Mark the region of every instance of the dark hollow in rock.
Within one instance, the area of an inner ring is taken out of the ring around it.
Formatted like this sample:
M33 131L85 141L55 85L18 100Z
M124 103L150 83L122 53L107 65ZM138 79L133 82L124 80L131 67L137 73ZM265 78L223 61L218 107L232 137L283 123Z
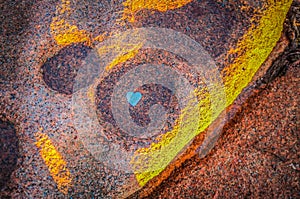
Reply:
M17 164L17 160L19 156L19 143L14 126L12 123L1 120L0 121L0 161L0 189L2 189L10 179L10 177L12 173L16 168Z
M135 106L129 106L129 109L130 115L135 123L139 125L144 127L148 125L151 121L150 117L149 116L149 111L152 106L156 104L163 106L167 113L169 117L168 118L167 124L171 123L170 124L170 126L174 126L174 122L180 113L179 105L178 100L171 90L170 89L158 84L146 84L141 87L136 89L135 91L140 91L138 92L142 93L143 97L139 103Z
M135 107L131 106L129 107L129 111L131 119L139 126L144 127L148 125L151 121L149 115L149 111L152 106L156 104L163 106L166 112L167 116L166 121L161 133L164 133L172 129L174 125L176 120L180 114L179 104L178 100L171 90L161 85L155 84L146 84L133 91L139 91L143 96L142 100ZM110 124L117 132L121 132L122 136L128 135L121 130L114 118L112 111L111 103L111 99L113 92L114 87L118 82L118 81L124 74L130 70L130 67L126 67L119 70L116 70L109 75L104 78L97 87L96 99L97 112L98 120L101 125L106 126L106 124Z
M83 61L87 56L92 49L92 48L80 43L76 44L72 44L63 48L55 55L47 60L41 67L43 75L43 79L47 85L52 89L61 93L69 95L73 93L73 88L75 81L75 79L77 72L81 66Z
M119 80L129 71L146 63L154 66L164 65L170 67L171 70L175 70L186 79L187 79L192 86L197 86L198 82L197 76L189 75L191 70L186 61L180 57L167 51L156 49L141 49L135 57L126 61L110 70L109 73L103 76L96 89L95 101L97 118L99 123L104 128L104 133L110 140L125 140L124 145L130 146L130 143L135 144L139 142L140 146L147 147L149 143L156 141L156 137L169 131L173 128L180 114L179 100L171 89L155 83L145 84L129 92L140 92L142 97L136 106L131 106L128 103L129 113L128 118L138 126L143 127L152 127L156 122L150 120L160 118L162 115L151 108L156 109L160 105L164 109L158 108L165 111L165 122L164 122L160 132L154 132L150 137L144 138L133 136L123 131L121 126L116 121L112 112L112 97L115 86L119 84ZM124 99L127 97L124 94ZM182 67L182 63L185 67Z

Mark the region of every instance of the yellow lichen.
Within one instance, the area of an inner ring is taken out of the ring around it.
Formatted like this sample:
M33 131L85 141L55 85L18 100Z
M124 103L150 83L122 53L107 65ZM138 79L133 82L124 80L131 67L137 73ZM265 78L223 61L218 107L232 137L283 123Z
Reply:
M230 50L230 54L236 54L237 56L234 63L225 68L222 73L223 79L225 86L226 95L229 105L234 101L239 94L248 84L252 79L256 72L263 63L267 58L270 53L275 46L281 35L282 30L285 17L288 10L293 0L287 0L275 1L269 0L269 4L267 9L263 13L258 26L253 23L249 30L243 36L238 43L236 48Z
M203 97L199 102L199 107L186 107L182 114L191 113L188 121L184 121L186 125L182 125L182 116L177 122L177 124L172 131L161 137L159 143L154 143L148 148L137 149L133 157L131 163L140 186L144 186L148 181L159 174L193 138L206 129L226 107L233 103L236 98L249 83L257 71L275 46L281 35L284 19L292 1L277 1L275 2L270 0L267 8L263 12L261 17L258 22L258 25L253 25L239 41L236 49L229 52L238 55L233 64L226 66L222 72L222 77L225 85L226 101L226 106L222 106L210 103L209 93L203 90L197 91L198 95ZM200 110L200 119L193 115L198 110ZM211 110L215 110L214 114ZM195 129L199 125L197 131Z

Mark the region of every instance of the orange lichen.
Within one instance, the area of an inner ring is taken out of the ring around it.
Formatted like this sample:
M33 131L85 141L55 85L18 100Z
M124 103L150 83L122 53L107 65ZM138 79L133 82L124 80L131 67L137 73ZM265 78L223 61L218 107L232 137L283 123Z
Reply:
M138 51L141 47L141 45L139 46L133 46L131 49L127 50L122 54L118 56L107 66L106 65L106 70L109 70L120 63L122 63L135 56L138 52Z
M37 140L35 144L39 148L40 152L40 154L48 168L49 171L52 177L56 183L58 187L58 188L62 193L67 194L68 190L71 185L72 180L70 172L67 167L67 164L60 153L57 150L47 135L40 132L35 133L36 140Z
M64 19L60 19L60 17L64 16L68 16L70 15L72 10L70 6L70 1L68 0L62 0L60 6L59 4L56 8L57 13L56 15L58 16L53 17L50 27L51 33L53 36L58 45L68 45L74 43L82 42L86 42L88 44L86 45L91 45L91 36L84 30L80 30L76 25L72 25L69 23Z
M64 14L69 15L71 12L70 4L70 0L62 0L60 6L57 7L57 11L59 15L63 15Z
M145 41L144 40L143 36L138 33L138 31L134 31L130 34L131 38L135 38L134 41L127 41L127 39L129 35L121 33L118 33L113 36L108 44L97 48L97 51L100 57L102 56L106 56L107 53L113 52L114 54L114 59L110 61L110 63L104 68L108 71L118 64L122 63L135 56L142 47Z
M89 34L84 30L79 30L77 26L73 25L71 25L64 20L65 19L58 20L55 16L50 26L51 30L51 33L54 37L55 41L60 45L68 45L74 43L85 42L88 44L86 45L91 45L91 38Z
M127 20L130 22L134 22L135 20L134 15L141 10L146 9L152 10L156 10L162 12L179 8L191 2L193 0L128 0L123 3L123 4L125 8L124 8L122 20Z

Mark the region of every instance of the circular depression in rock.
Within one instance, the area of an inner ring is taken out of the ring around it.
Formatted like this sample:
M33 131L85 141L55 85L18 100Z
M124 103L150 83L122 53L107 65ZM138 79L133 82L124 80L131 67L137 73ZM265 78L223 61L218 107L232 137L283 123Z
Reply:
M43 77L44 82L45 81L46 85L52 89L61 93L69 95L73 93L73 86L75 82L75 78L78 70L82 64L83 60L87 57L88 53L92 50L92 48L81 43L73 44L67 46L63 48L56 54L52 57L47 59L47 61L41 66Z

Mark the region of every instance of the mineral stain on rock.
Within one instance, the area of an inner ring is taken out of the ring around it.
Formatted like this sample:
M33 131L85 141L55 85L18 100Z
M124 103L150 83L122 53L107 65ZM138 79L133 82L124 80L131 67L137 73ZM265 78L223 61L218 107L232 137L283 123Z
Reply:
M19 143L18 138L16 134L16 131L13 124L11 123L0 119L0 189L4 188L4 187L9 180L12 173L16 168L19 154Z

